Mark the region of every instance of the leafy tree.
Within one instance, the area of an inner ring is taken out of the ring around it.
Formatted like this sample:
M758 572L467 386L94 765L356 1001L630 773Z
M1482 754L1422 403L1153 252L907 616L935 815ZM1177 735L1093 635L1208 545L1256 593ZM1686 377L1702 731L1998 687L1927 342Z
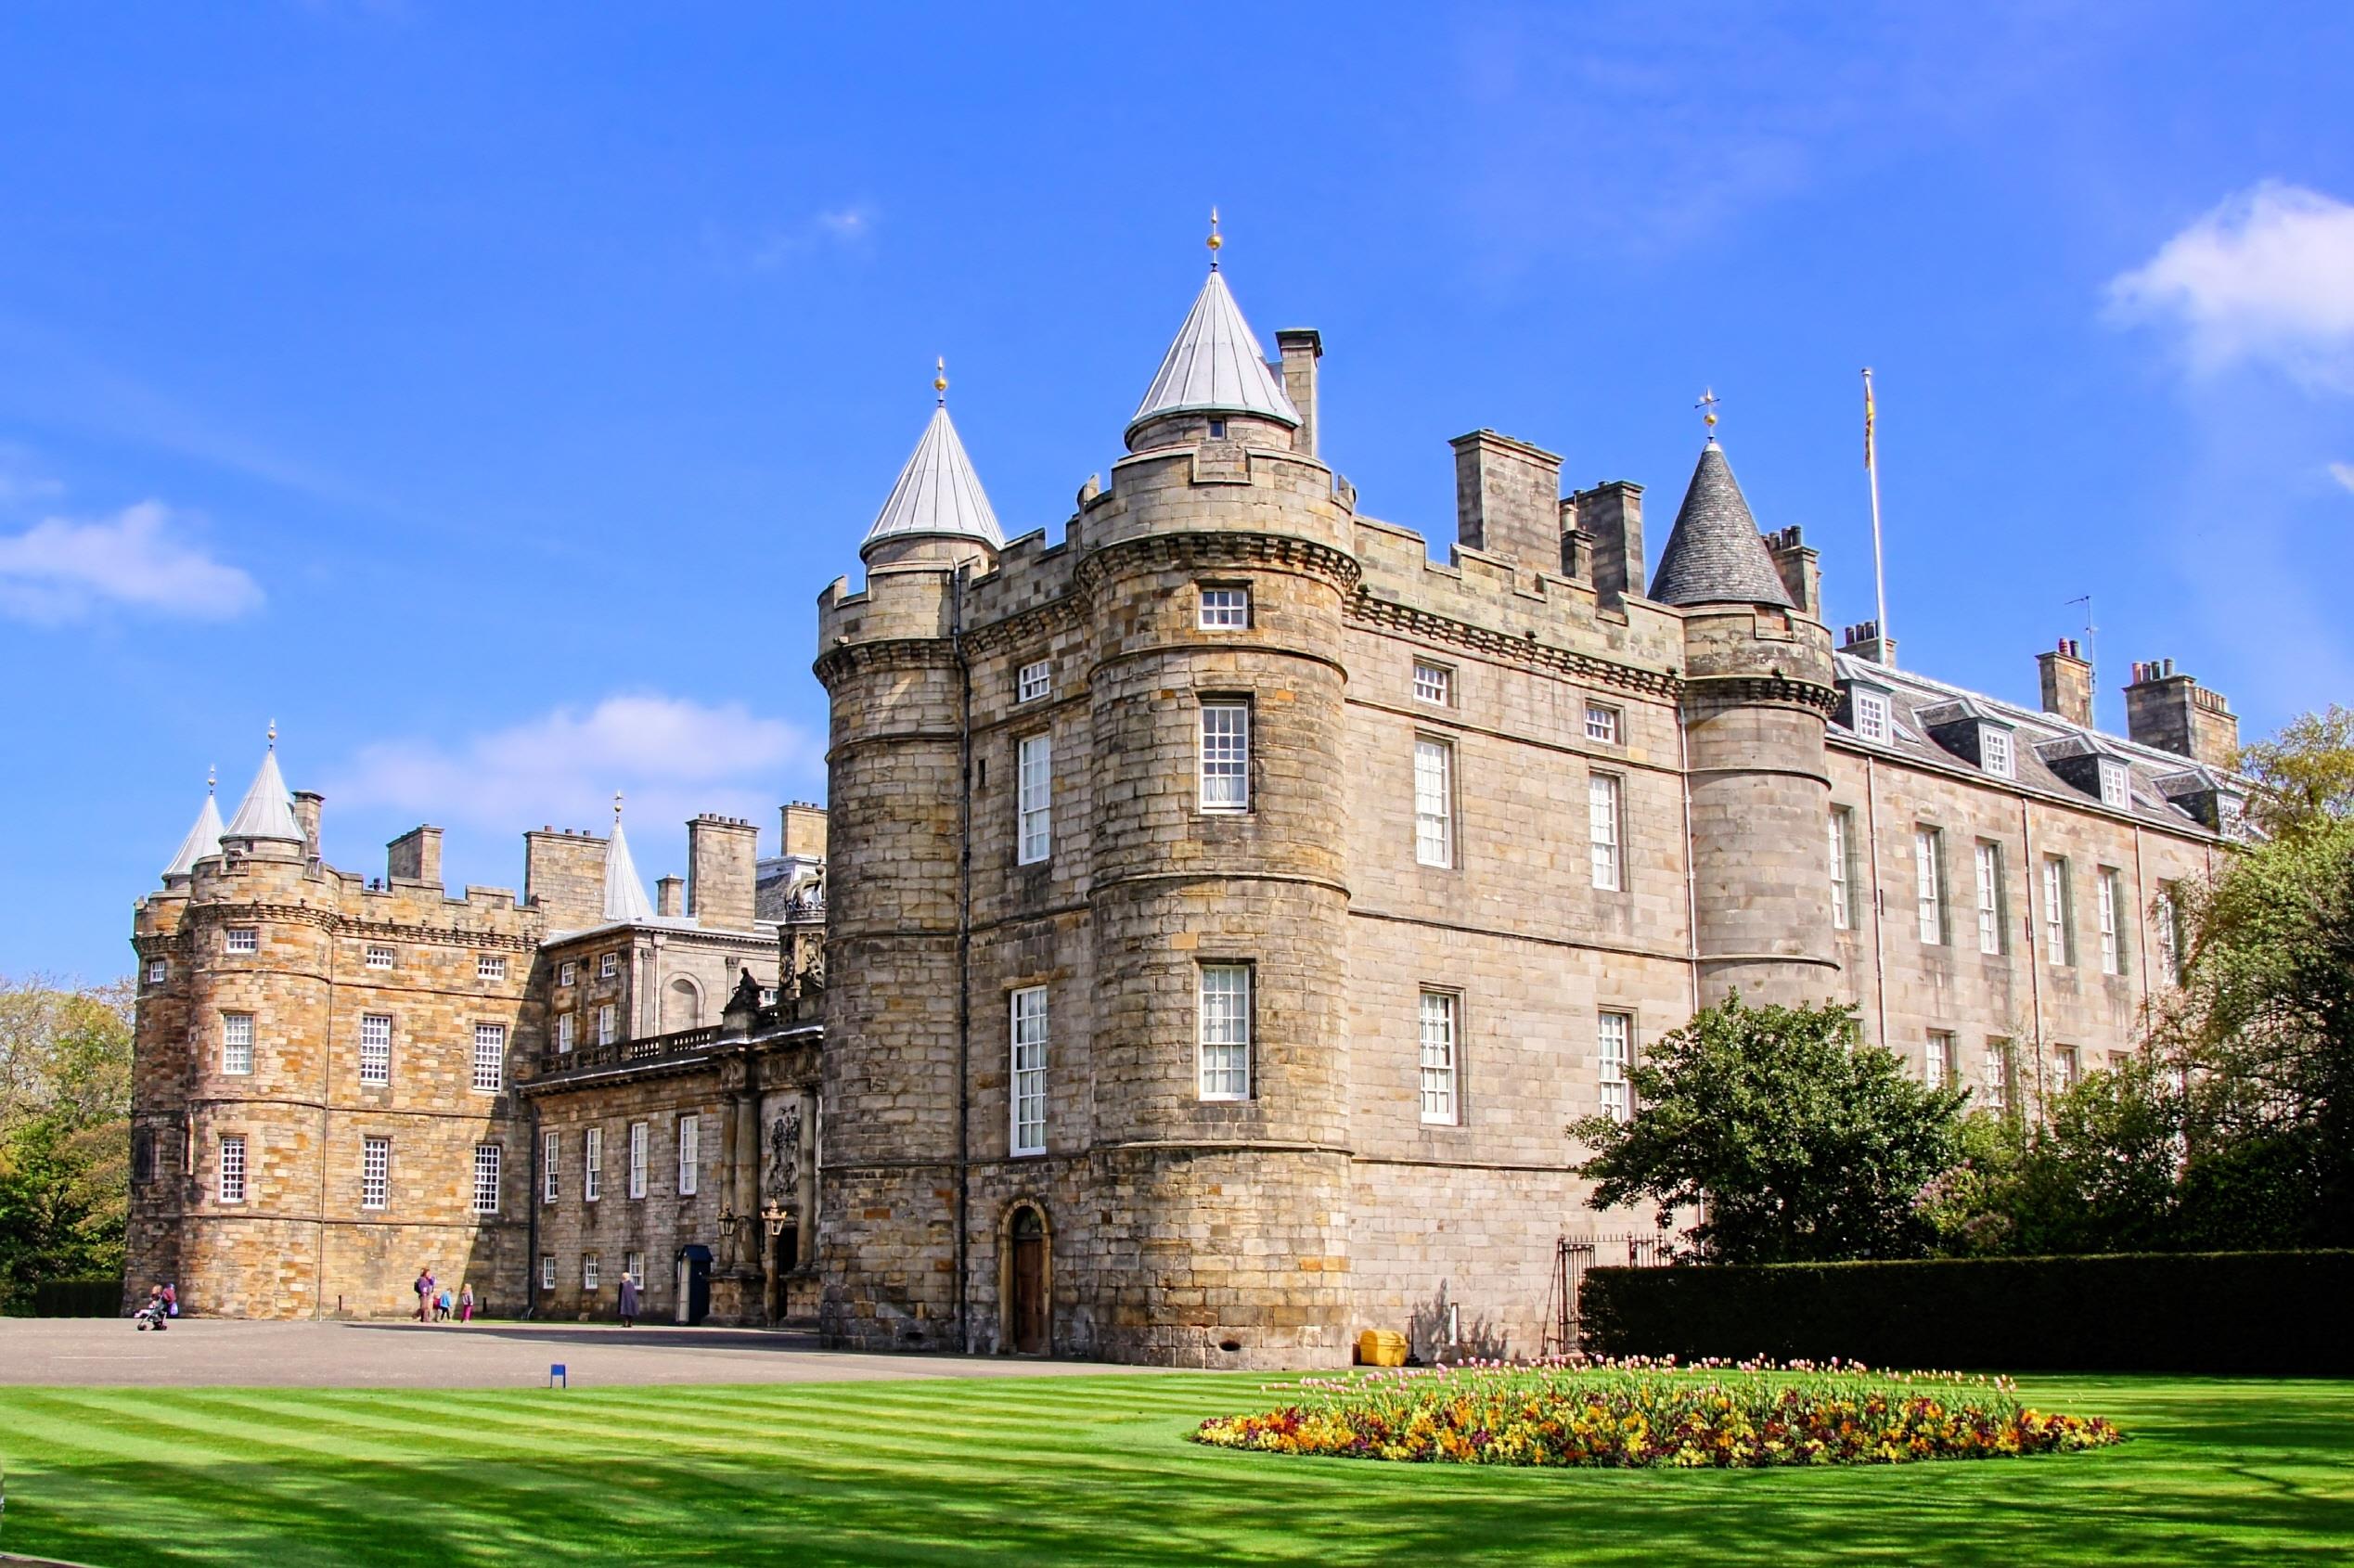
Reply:
M122 1270L128 1197L129 1113L133 996L128 982L73 990L36 978L18 983L0 979L0 1309L22 1305L41 1279L113 1275Z
M1749 1007L1735 996L1664 1038L1628 1074L1640 1109L1623 1125L1602 1115L1584 1118L1568 1128L1591 1152L1576 1171L1599 1183L1589 1202L1600 1209L1647 1200L1667 1212L1698 1204L1704 1217L1686 1235L1694 1251L1710 1261L1753 1263L1910 1256L1925 1252L1932 1229L1913 1206L1921 1188L1960 1157L1958 1117L1966 1090L1931 1088L1910 1078L1893 1052L1860 1044L1854 1008L1832 1003L1816 1008Z
M2243 749L2240 768L2258 785L2250 807L2250 816L2270 834L2277 836L2316 823L2354 818L2354 712L2333 703L2324 713L2304 714L2284 726L2276 737Z

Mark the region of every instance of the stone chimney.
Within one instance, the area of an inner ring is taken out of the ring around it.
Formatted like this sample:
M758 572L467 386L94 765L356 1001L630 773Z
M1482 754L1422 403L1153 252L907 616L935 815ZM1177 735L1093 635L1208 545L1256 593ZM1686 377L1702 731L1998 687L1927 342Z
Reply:
M1842 644L1838 651L1892 668L1897 667L1897 645L1895 639L1882 635L1878 622L1871 620L1845 627Z
M1450 443L1456 455L1458 534L1460 545L1553 574L1562 572L1561 456L1515 439L1484 429L1454 439Z
M1803 543L1802 529L1795 524L1763 535L1775 567L1798 612L1820 621L1821 613L1820 595L1820 570L1818 551ZM1894 649L1891 642L1886 661L1876 661L1893 666Z
M2078 642L2072 638L2060 638L2054 649L2038 655L2041 710L2087 729L2092 726L2092 667L2080 654Z
M2229 770L2237 768L2240 747L2237 720L2221 693L2201 688L2191 675L2177 673L2171 659L2134 662L2132 682L2124 688L2129 736L2135 741L2186 756L2208 767Z
M442 886L442 829L420 825L388 844L388 880L415 882L436 887Z
M608 840L577 830L546 827L525 833L524 901L539 905L554 930L582 930L604 924L604 883Z
M757 829L746 820L704 813L688 822L688 869L686 892L687 911L708 929L752 931L755 916Z
M320 855L320 833L324 797L320 792L310 790L293 790L292 795L292 809L302 833L305 859L317 859Z
M683 915L684 880L674 873L658 879L656 885L657 914L662 917L674 918Z
M1591 578L1601 600L1611 603L1625 596L1644 597L1647 583L1642 531L1641 485L1622 481L1606 482L1574 494L1572 501L1577 530L1591 538Z
M1311 328L1278 329L1276 340L1280 353L1283 389L1303 420L1293 437L1293 449L1309 456L1318 456L1318 364L1321 354L1320 332Z
M781 846L783 855L824 859L827 850L827 808L809 803L792 802L781 807L782 826Z

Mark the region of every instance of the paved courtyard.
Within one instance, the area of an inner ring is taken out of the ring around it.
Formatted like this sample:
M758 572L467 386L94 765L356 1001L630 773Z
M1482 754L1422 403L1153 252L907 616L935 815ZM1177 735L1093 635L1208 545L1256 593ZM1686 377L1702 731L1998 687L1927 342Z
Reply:
M127 1319L0 1319L0 1385L383 1387L392 1388L488 1388L545 1386L551 1363L564 1363L572 1387L1065 1375L1114 1369L1097 1364L995 1357L869 1354L824 1350L812 1336L742 1329L488 1322L431 1326L398 1322L266 1322L183 1318L163 1332L140 1331Z

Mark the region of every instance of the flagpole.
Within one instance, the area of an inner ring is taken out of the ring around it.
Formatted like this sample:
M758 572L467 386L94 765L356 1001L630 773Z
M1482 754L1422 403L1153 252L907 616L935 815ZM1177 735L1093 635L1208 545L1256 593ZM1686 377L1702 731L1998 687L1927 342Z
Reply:
M1874 561L1877 631L1882 653L1886 654L1891 635L1886 606L1882 535L1881 508L1876 469L1875 414L1871 367L1864 367L1861 372L1864 391L1865 418L1864 456L1870 489ZM1886 661L1893 666L1893 658Z

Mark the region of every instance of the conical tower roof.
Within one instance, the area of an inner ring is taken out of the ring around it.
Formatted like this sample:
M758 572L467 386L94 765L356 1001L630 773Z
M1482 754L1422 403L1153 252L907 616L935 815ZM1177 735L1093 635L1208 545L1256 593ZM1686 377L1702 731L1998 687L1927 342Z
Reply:
M1670 533L1648 597L1666 604L1749 603L1794 608L1721 447L1712 436L1704 447Z
M1222 276L1215 265L1127 429L1129 434L1148 419L1180 412L1211 412L1258 415L1297 429L1304 421L1267 362L1260 345L1239 309Z
M861 556L886 540L930 536L971 539L998 549L1005 544L1002 531L945 405L945 373L935 381L944 395L862 544Z
M218 855L224 825L217 810L212 781L208 778L208 790L200 813L162 873L165 880L188 877L198 860Z
M302 843L304 835L293 813L290 796L284 783L275 754L275 725L269 730L269 743L261 768L221 836L232 839L273 840Z
M621 820L620 796L616 796L614 823L609 842L605 867L603 915L607 921L640 921L654 919L655 911L635 866Z

